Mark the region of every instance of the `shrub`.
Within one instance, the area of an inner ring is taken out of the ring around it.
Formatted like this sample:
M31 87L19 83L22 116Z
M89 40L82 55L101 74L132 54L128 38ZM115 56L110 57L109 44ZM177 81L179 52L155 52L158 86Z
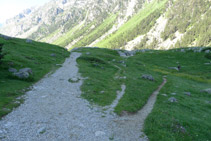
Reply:
M0 65L3 57L4 57L3 50L3 44L0 44Z

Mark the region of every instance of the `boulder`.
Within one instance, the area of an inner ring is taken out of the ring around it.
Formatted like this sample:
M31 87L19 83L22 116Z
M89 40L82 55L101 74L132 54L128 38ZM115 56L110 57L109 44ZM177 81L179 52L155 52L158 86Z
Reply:
M172 103L177 102L177 99L173 97L169 98L168 101Z
M141 76L143 77L141 78L146 79L152 81L154 81L154 79L152 75L145 74Z

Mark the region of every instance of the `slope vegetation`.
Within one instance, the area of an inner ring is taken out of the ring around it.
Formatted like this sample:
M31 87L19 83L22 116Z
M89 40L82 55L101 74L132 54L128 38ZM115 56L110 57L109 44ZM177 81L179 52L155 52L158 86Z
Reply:
M126 85L125 93L115 108L115 112L120 115L130 114L132 115L137 113L146 103L151 94L155 91L162 81L162 77L166 76L167 83L158 95L157 101L152 112L147 119L145 123L144 130L150 140L191 140L210 140L211 138L209 132L211 120L210 106L211 98L209 93L203 90L210 88L211 83L210 64L211 66L209 48L193 48L164 51L146 50L141 50L131 57L120 57L116 50L87 48L76 49L77 52L81 52L82 56L77 59L79 66L79 70L83 77L86 78L81 88L83 92L81 97L83 97L93 104L104 106L110 105L116 98L117 94L116 92L121 90L121 85ZM152 81L142 78L143 75L150 75L155 79ZM178 65L182 67L179 71L176 69ZM171 102L171 98L176 99Z
M0 66L0 84L1 82L0 89L0 117L1 117L11 111L15 107L19 105L22 100L21 98L17 98L28 90L31 85L41 79L43 76L59 67L58 63L59 64L63 63L64 60L69 54L65 49L58 46L33 41L29 41L28 44L25 39L10 38L9 36L7 40L1 37L0 38L0 44L3 48L3 52L5 55ZM24 68L31 68L33 73L29 78L25 79L20 79L13 76L11 72L8 71L9 68L13 68L18 70Z

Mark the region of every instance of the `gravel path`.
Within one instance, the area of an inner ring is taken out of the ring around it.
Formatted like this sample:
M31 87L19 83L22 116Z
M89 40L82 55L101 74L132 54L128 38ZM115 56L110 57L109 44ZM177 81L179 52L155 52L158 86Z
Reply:
M147 140L147 138L141 131L145 119L151 110L155 102L157 93L153 94L156 97L151 98L154 102L149 103L136 115L119 117L112 112L112 108L116 105L118 101L124 93L126 87L122 84L122 91L118 93L117 99L113 103L107 110L111 112L106 112L101 108L96 106L92 106L85 100L79 97L81 93L80 89L83 79L76 83L72 83L68 82L68 79L76 77L80 77L77 66L76 60L80 55L80 53L72 53L70 57L65 62L62 67L57 70L54 74L47 76L33 86L32 90L26 93L26 98L24 103L12 112L3 118L0 122L0 140L7 141L79 141L106 141L111 140L128 141L130 140L137 141Z

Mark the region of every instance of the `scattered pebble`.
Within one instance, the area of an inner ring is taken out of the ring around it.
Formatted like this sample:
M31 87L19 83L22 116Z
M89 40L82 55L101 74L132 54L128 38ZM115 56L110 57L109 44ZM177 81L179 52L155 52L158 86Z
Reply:
M46 132L46 128L44 127L43 127L39 129L38 132L40 134L42 134Z
M185 95L191 96L191 92L184 92Z
M173 102L171 103L177 102L177 99L173 97L172 97L168 99L169 102Z
M167 97L167 94L160 94L163 96Z
M171 95L176 95L176 93L171 93Z
M143 77L141 78L146 79L151 81L155 81L154 80L153 76L148 74L145 74L141 76Z

